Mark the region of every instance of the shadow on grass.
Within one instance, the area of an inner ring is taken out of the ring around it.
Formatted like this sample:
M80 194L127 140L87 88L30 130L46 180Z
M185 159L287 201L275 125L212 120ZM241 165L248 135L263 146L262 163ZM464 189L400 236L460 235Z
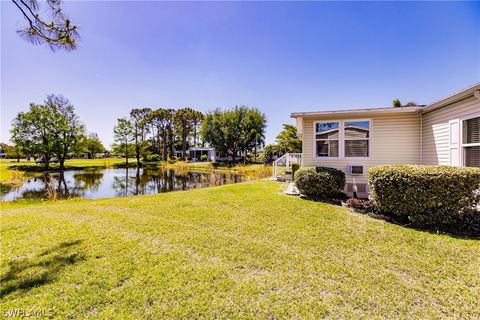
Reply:
M75 248L83 241L79 240L62 242L55 246L29 259L12 260L7 263L8 269L0 278L0 299L16 291L27 291L33 288L41 286L55 281L59 275L61 270L66 267L85 260L85 256Z

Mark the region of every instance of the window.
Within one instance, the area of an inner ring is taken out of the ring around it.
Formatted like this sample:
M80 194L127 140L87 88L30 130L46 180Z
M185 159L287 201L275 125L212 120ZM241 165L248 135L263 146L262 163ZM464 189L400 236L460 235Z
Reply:
M323 122L321 123L315 123L315 132L316 154L317 157L339 157L339 122Z
M476 117L471 119L463 120L463 125L462 144L464 164L465 166L474 167L480 167L480 117Z
M344 153L345 157L369 157L370 131L370 121L344 121Z

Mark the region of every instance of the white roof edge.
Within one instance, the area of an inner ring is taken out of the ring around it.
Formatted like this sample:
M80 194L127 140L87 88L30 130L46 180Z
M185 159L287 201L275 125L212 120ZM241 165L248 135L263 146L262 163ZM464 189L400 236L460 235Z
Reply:
M480 90L480 81L468 87L450 95L434 102L424 107L394 107L372 108L359 109L341 110L328 111L308 112L295 112L291 114L291 118L297 118L313 116L322 116L340 114L358 114L358 115L366 113L391 113L414 112L419 112L424 113L432 111L443 107L463 99L472 95L476 90Z
M445 106L463 99L471 95L473 95L473 91L480 90L480 82L478 82L468 87L443 98L432 103L423 108L422 113L429 112Z
M294 118L314 116L320 116L340 114L354 114L377 113L408 113L417 112L424 107L419 106L417 107L395 107L373 108L358 109L342 110L329 111L307 112L296 112L291 114L291 117Z

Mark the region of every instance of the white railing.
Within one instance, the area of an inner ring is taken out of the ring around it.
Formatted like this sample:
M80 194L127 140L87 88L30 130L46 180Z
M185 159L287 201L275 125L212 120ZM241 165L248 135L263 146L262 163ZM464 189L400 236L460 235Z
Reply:
M274 161L272 165L272 179L276 179L279 174L283 172L288 168L294 163L297 163L301 165L302 161L302 154L300 153L286 153L281 157Z

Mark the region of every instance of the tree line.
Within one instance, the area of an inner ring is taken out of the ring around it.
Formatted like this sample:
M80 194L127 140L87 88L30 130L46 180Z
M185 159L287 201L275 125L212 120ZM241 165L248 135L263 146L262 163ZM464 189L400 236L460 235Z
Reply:
M153 109L149 108L141 108L132 109L129 117L119 118L114 128L114 150L125 155L126 162L128 163L128 157L134 153L139 165L141 159L146 159L152 155L158 155L159 159L165 161L176 158L176 150L181 151L180 159L188 159L187 150L191 147L203 147L207 146L215 148L216 152L223 154L232 161L237 161L240 157L245 161L248 155L253 154L256 161L257 150L264 145L266 122L266 116L257 109L243 106L237 106L229 110L216 109L205 114L191 108L172 109L166 108Z
M188 159L187 150L192 147L211 147L231 161L245 160L256 160L258 151L264 146L266 119L265 115L257 109L244 106L237 106L227 110L218 108L205 113L189 108L182 108L175 110L171 108L133 108L128 117L119 118L113 130L114 137L113 152L125 156L127 164L130 156L135 155L138 165L150 159L156 159L165 161L177 158L176 152L180 153L180 158ZM59 170L64 171L65 161L72 153L87 153L89 158L94 158L95 154L106 151L96 133L86 133L85 126L80 120L69 100L60 95L49 95L43 104L31 103L28 111L18 113L12 122L11 140L18 158L22 155L40 156L45 170L49 169L52 159L56 158L59 163Z

